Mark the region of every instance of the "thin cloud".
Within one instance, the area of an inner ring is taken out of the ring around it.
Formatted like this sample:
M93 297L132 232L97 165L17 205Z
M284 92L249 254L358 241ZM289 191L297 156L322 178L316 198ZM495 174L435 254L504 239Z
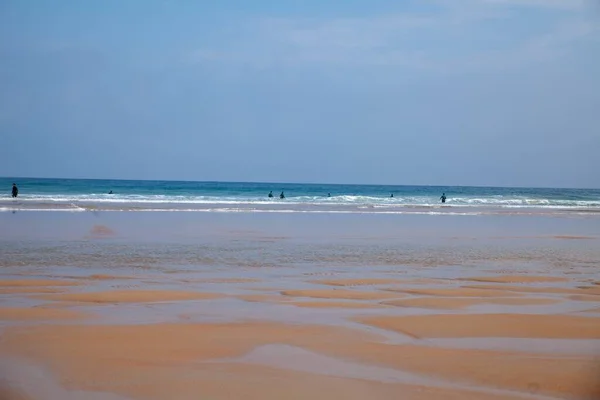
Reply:
M501 71L548 62L567 55L573 43L593 36L600 32L599 27L587 22L579 21L575 23L566 23L559 26L553 31L522 41L519 45L509 49L500 51L485 51L471 55L462 59L448 60L447 67L453 70L466 72L471 71Z
M405 15L391 15L366 18L336 19L312 23L299 20L290 20L280 23L278 27L285 27L279 33L284 32L287 40L292 44L302 47L308 46L312 47L317 46L351 48L369 48L387 45L395 36L401 33L434 26L437 21L432 17Z
M528 7L549 8L568 10L581 10L593 4L592 1L588 0L479 0L484 3L495 5L500 5L513 7L518 6Z
M518 6L568 7L582 7L588 2L580 0L467 0L459 6L452 2L438 0L441 9L420 14L408 13L350 18L317 19L295 18L270 18L254 20L239 31L239 41L224 43L217 49L203 48L188 53L191 63L234 63L261 68L280 66L300 67L305 65L382 66L407 68L425 72L464 72L476 70L494 70L519 67L560 57L569 51L569 45L599 33L592 23L586 21L584 12L554 15L536 27L534 22L508 10ZM510 36L480 22L497 20L509 25L527 24L534 33ZM495 45L485 49L485 39L477 47L468 43L487 35Z

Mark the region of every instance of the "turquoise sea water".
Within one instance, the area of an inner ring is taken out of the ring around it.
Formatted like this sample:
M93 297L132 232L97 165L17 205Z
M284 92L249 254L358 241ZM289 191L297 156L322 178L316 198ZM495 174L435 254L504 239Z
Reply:
M0 211L34 210L87 211L192 211L215 212L275 212L386 213L471 214L508 213L594 213L600 210L600 189L516 188L482 187L357 185L278 183L193 182L171 181L106 180L15 178L0 178L0 186L5 193L0 192ZM11 199L10 192L13 181L19 188L19 198ZM439 200L443 192L447 195L447 201L443 206ZM280 199L279 195L283 191L286 199ZM271 190L274 198L266 197Z

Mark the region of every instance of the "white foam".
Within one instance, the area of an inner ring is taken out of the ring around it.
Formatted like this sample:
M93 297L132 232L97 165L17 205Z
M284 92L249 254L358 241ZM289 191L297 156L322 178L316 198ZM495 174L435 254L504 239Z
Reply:
M600 214L600 200L576 200L531 198L522 196L452 197L443 205L435 196L407 196L389 197L385 196L343 195L329 197L321 196L292 196L285 199L233 195L225 196L208 196L148 194L118 194L92 193L90 194L24 194L18 201L8 198L0 198L0 212L29 211L187 211L232 213L237 212L310 213L370 213L393 214L458 215L516 214L521 215L535 214L576 213L583 215L587 212Z

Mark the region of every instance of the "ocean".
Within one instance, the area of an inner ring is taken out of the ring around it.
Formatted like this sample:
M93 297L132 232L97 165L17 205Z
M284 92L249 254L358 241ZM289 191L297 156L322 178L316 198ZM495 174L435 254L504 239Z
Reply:
M265 212L288 213L362 213L482 215L487 214L562 214L566 213L587 214L600 212L600 189L518 188L443 186L365 185L285 183L199 182L176 181L11 178L0 178L0 188L6 188L0 196L0 211L8 212L21 211L66 211L75 212L98 211L185 211L208 212ZM18 199L11 199L10 192L13 181L19 189ZM444 193L448 196L446 203L442 204L439 197ZM282 191L285 195L285 199L278 198ZM274 198L267 197L272 190Z

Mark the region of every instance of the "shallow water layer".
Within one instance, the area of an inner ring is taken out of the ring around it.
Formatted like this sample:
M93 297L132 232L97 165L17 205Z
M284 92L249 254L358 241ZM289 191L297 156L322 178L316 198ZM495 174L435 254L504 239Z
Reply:
M38 264L110 267L114 264L175 269L191 265L195 271L202 267L308 267L320 264L346 266L350 265L381 266L457 266L485 261L484 267L511 262L516 269L523 263L543 262L549 264L592 264L600 258L600 218L558 218L538 216L514 216L444 217L405 215L308 215L145 213L40 213L0 213L0 244L4 266ZM32 253L32 247L41 250Z

